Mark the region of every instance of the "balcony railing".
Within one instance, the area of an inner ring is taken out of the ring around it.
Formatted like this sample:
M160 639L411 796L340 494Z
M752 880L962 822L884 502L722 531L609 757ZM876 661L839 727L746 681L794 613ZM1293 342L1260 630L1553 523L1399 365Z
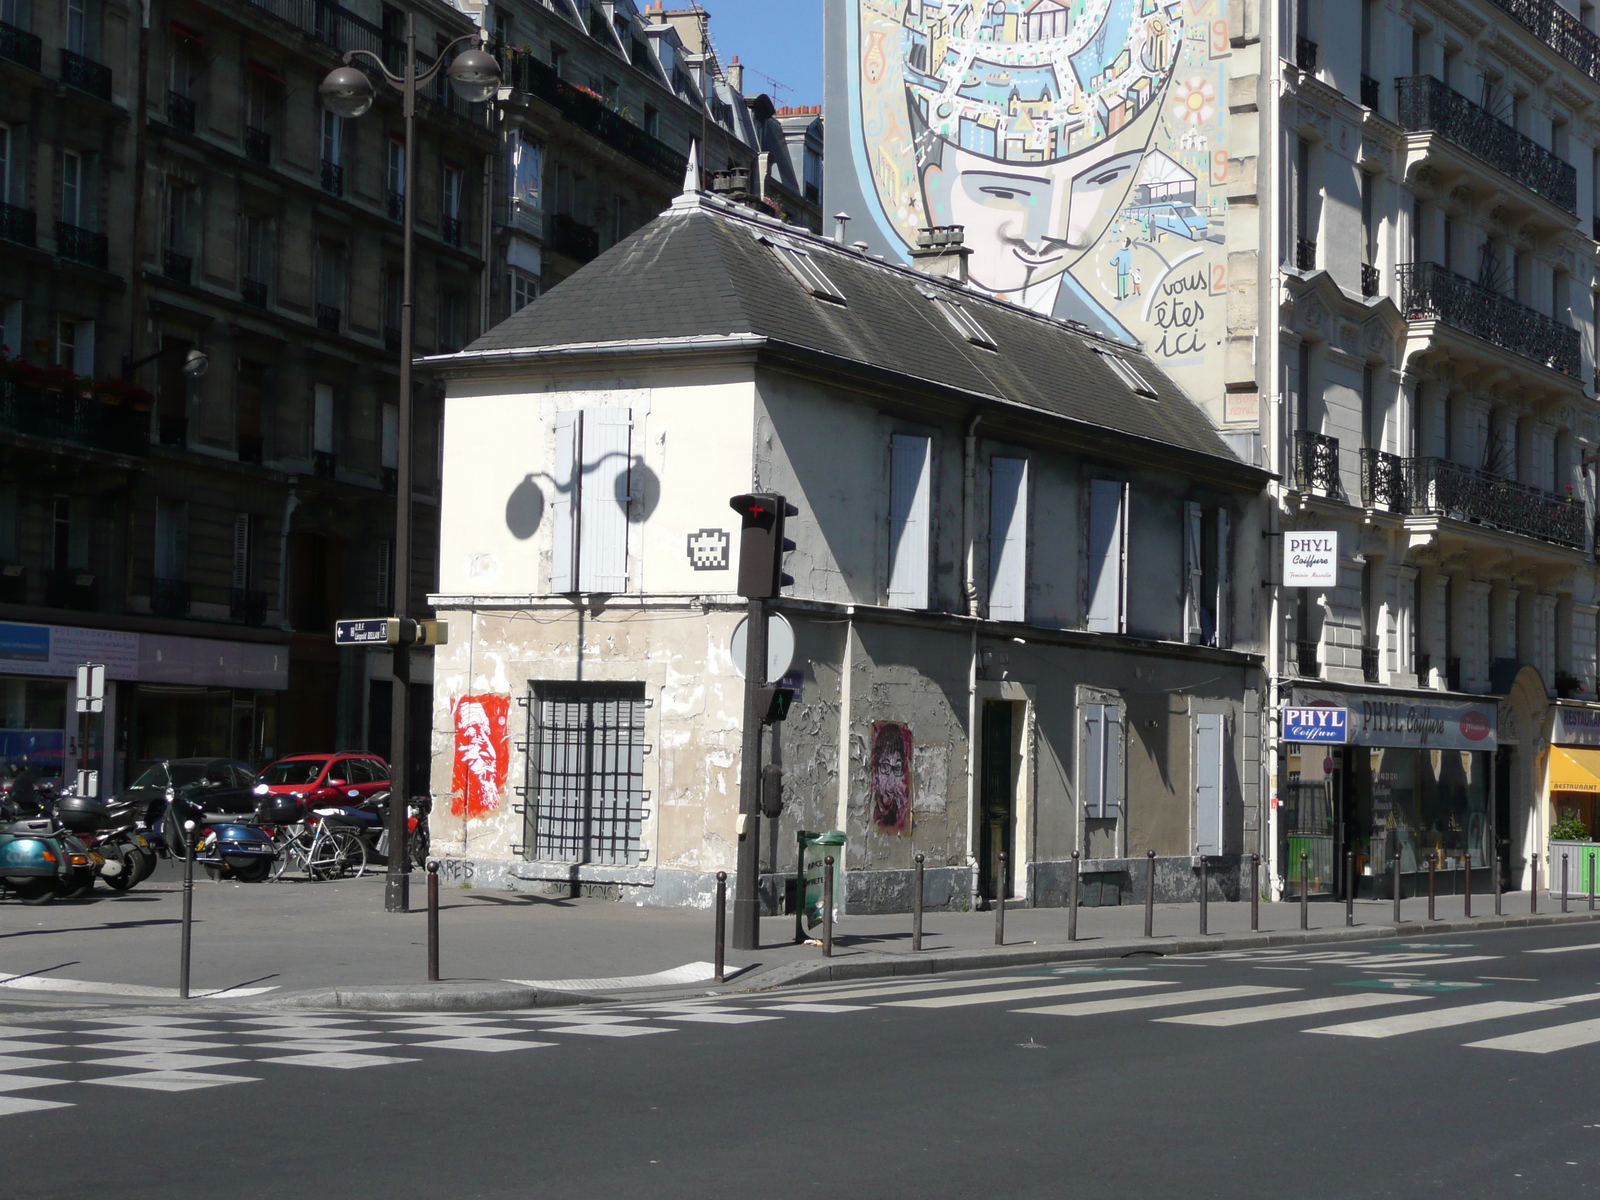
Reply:
M1600 83L1600 36L1590 30L1553 0L1492 0L1495 4L1530 31L1540 41L1549 46L1596 81Z
M1318 55L1318 43L1302 36L1297 36L1295 40L1295 63L1298 68L1304 71L1313 72L1317 69Z
M172 250L165 250L163 257L163 274L167 279L186 285L191 283L193 262L192 257Z
M342 312L339 308L324 304L316 304L316 319L318 327L322 331L336 334L340 332Z
M1363 73L1360 78L1360 101L1363 106L1375 110L1379 107L1381 92L1381 86L1378 80Z
M168 124L173 128L183 133L194 134L196 126L196 107L194 99L169 90L166 107Z
M680 182L687 168L685 157L605 105L601 99L559 78L554 68L526 53L496 46L495 51L500 59L504 82L509 86L538 97L555 106L567 120L591 133L669 181Z
M1482 107L1430 75L1397 79L1399 125L1411 132L1431 132L1469 152L1532 191L1569 212L1577 211L1577 169Z
M321 161L320 176L320 185L323 191L335 196L343 196L343 169L341 165L325 159Z
M0 383L0 428L28 435L126 454L145 454L149 447L149 415L124 404L105 404L95 397L21 385L7 380Z
M108 257L108 242L107 235L59 221L55 225L57 252L61 257L82 263L103 270L107 269Z
M1439 458L1429 457L1404 460L1407 477L1407 512L1413 515L1439 515L1582 550L1585 546L1586 520L1584 506L1561 496L1498 475Z
M1292 643L1293 651L1293 666L1298 675L1303 677L1316 678L1321 676L1321 665L1319 659L1319 642L1314 640L1297 640Z
M42 43L39 37L8 23L0 22L0 57L35 71L41 70L42 52Z
M0 202L0 239L32 247L36 245L37 237L37 227L36 216L33 211L6 203Z
M1380 274L1376 265L1364 262L1361 267L1361 286L1363 298L1375 298L1380 292Z
M386 34L381 27L328 0L252 0L255 6L292 25L319 41L340 51L363 49L388 59L398 53L403 62L404 44L398 39ZM424 66L431 61L419 54L419 65Z
M1563 325L1502 294L1432 263L1405 264L1399 268L1402 314L1409 320L1437 320L1576 379L1581 377L1581 344L1579 331L1569 325Z
M90 572L69 568L48 570L45 574L46 602L48 606L81 610L91 610L96 607L97 599L96 576Z
M233 588L230 597L230 613L232 620L255 626L265 624L268 602L268 593L247 589Z
M1406 513L1410 504L1405 459L1397 455L1365 447L1360 452L1361 462L1361 490L1363 507L1371 509L1381 507L1397 513Z
M1305 430L1295 430L1293 436L1294 468L1294 486L1303 491L1318 491L1330 496L1338 496L1341 490L1339 463L1339 443L1337 438Z
M582 224L569 215L557 213L550 216L550 227L549 246L554 252L584 263L596 258L599 252L599 240L598 231L592 227Z
M461 244L461 222L458 218L445 216L440 219L440 235L442 240L450 246L459 248Z
M266 308L268 301L268 285L263 281L248 278L244 278L241 283L241 297L245 303L257 307Z
M1361 669L1364 681L1368 683L1379 683L1380 665L1380 653L1377 645L1369 641L1364 643L1361 647Z
M270 165L272 137L268 132L254 127L245 127L244 142L245 155L248 160L259 165Z
M1298 270L1311 271L1316 269L1316 254L1317 244L1315 240L1302 237L1297 237L1295 248L1295 265Z
M187 581L155 577L150 580L150 604L152 615L176 618L186 617L189 613L191 604L190 586Z
M387 194L387 212L390 219L397 222L404 221L405 199L403 193L390 190Z
M61 81L67 85L109 102L112 94L112 70L104 65L64 48L60 52Z

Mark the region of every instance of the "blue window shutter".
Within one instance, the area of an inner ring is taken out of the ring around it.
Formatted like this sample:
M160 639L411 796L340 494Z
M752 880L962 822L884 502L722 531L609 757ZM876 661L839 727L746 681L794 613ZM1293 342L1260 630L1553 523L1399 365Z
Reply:
M893 607L924 609L929 605L929 544L931 533L931 438L918 436L893 435L891 439L891 475L888 604Z
M554 425L555 438L554 467L552 474L552 495L550 504L552 539L550 589L551 593L564 594L576 591L579 541L578 527L580 474L579 470L582 418L581 410L556 413Z
M1196 645L1202 641L1203 624L1201 614L1203 585L1202 581L1203 511L1200 504L1189 502L1184 504L1183 523L1184 576L1183 586L1184 642Z
M1103 796L1102 816L1109 818L1119 816L1123 775L1123 740L1121 710L1115 705L1105 705L1104 710L1104 746L1103 757L1104 769L1102 790Z
M1026 619L1027 564L1027 459L997 458L991 461L990 512L990 580L989 619L1021 622Z
M1119 481L1090 480L1089 515L1087 630L1098 632L1120 633L1125 631L1124 572L1126 513L1126 485Z
M1195 717L1193 770L1195 803L1196 853L1204 855L1222 854L1223 756L1224 749L1223 718L1221 714L1200 714Z
M591 409L585 413L582 435L582 476L580 524L579 591L583 593L625 593L628 583L627 547L628 533L628 513L631 500L631 409Z

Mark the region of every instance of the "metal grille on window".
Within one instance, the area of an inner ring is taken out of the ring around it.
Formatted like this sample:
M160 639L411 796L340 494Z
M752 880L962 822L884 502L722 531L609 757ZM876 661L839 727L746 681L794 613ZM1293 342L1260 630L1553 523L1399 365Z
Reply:
M533 683L529 689L530 730L526 765L524 857L537 861L623 866L642 863L649 854L641 845L641 831L649 795L643 789L645 689L642 683Z

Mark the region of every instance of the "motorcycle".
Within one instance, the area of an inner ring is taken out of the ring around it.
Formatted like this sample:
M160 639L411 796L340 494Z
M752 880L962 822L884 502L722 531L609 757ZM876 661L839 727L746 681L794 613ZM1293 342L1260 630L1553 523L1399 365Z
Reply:
M41 779L35 769L25 766L0 788L0 882L28 905L50 904L57 898L80 898L92 890L97 871L104 865L104 856L92 850L61 823L55 811L58 800L53 786Z
M249 818L230 814L208 813L182 791L170 791L163 824L169 850L175 858L184 858L186 850L183 840L187 825L193 825L191 834L196 840L195 859L213 880L229 878L244 882L261 882L269 876L278 851L270 836Z
M389 840L388 812L392 797L389 791L374 793L361 803L332 809L360 835L373 855L387 861ZM407 804L407 854L419 870L424 866L427 859L429 840L426 817L431 807L431 798L417 797ZM352 788L348 794L354 799L360 794Z
M158 851L142 828L140 805L129 801L113 800L106 805L106 818L102 827L94 831L82 831L79 835L90 848L103 854L106 861L99 877L114 891L126 892L150 876L158 863Z

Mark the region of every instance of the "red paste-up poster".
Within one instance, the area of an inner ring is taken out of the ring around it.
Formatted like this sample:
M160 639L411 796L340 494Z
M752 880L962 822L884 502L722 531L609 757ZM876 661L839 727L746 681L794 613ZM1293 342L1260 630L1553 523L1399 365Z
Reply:
M451 803L453 815L475 818L497 810L507 777L509 752L508 723L510 696L501 694L466 695L452 703L455 728L455 748Z

